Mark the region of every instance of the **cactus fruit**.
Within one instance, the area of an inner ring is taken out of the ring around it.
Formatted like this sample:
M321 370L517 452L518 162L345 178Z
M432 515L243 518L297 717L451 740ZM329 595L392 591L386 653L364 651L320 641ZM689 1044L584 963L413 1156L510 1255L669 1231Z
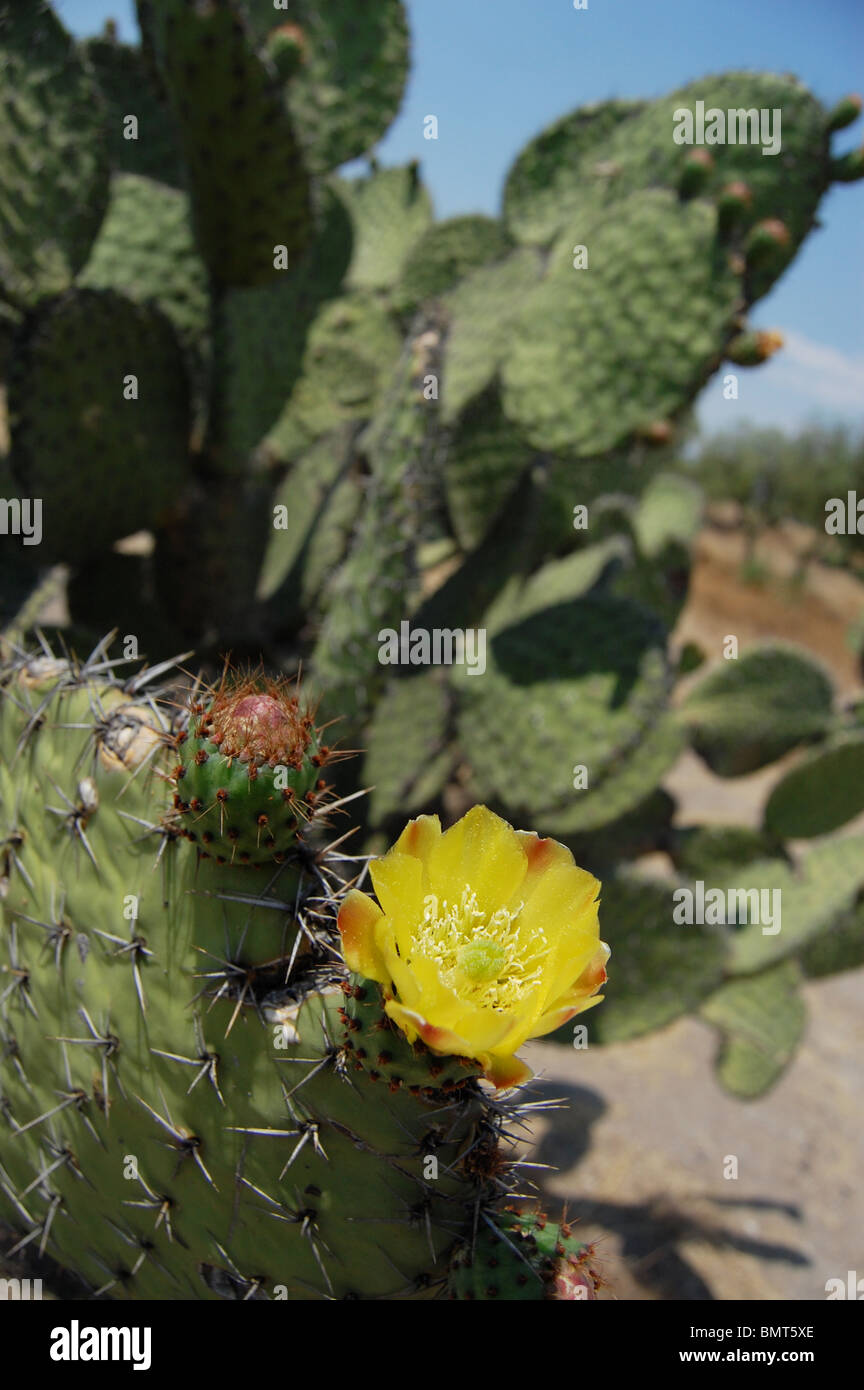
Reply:
M281 863L302 839L302 831L322 801L321 770L331 755L313 721L284 681L262 681L251 674L238 680L226 670L219 687L196 695L187 729L178 735L178 761L172 775L175 787L174 806L182 833L219 862L246 864Z
M678 187L682 198L691 198L706 189L714 169L714 159L708 150L697 148L691 151L685 159L679 181Z
M505 1213L498 1230L483 1229L472 1249L467 1245L455 1256L448 1283L449 1298L463 1301L500 1299L519 1301L537 1298L537 1287L543 1288L542 1298L563 1301L593 1301L605 1281L594 1267L595 1246L581 1244L573 1235L569 1224L554 1225L541 1215L526 1217Z
M836 104L829 114L827 125L827 131L832 132L845 128L856 120L861 113L862 107L862 97L856 93L846 97Z
M840 182L852 182L860 180L864 175L864 147L860 147L834 159L831 165L831 175L834 180Z
M770 359L783 345L783 335L775 331L760 330L753 332L748 331L738 335L728 344L725 353L728 360L738 365L747 366L758 365Z

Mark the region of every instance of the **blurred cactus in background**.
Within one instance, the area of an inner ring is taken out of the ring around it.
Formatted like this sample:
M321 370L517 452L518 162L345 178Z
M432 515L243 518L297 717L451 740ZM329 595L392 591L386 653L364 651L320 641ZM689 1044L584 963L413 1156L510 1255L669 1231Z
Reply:
M718 1077L738 1097L759 1096L783 1073L806 1026L801 980L864 963L862 837L822 839L864 811L864 709L840 708L828 676L802 651L771 644L695 677L668 638L684 605L703 500L698 471L676 462L696 396L724 362L749 370L780 349L780 335L752 330L746 315L794 259L831 184L864 176L859 156L833 157L830 137L860 113L854 97L829 112L793 77L744 72L715 75L654 101L611 101L573 111L527 144L507 175L499 219L468 215L437 223L418 165L382 168L372 152L399 109L411 54L401 0L294 0L276 12L269 0L138 0L140 47L106 36L75 44L48 5L0 0L0 364L10 421L0 476L7 509L42 499L41 544L2 537L0 611L5 626L2 807L6 894L0 952L13 984L2 996L3 1102L13 1139L0 1145L0 1206L20 1223L40 1141L15 1146L16 1114L48 1106L14 1059L28 1047L73 1117L97 1081L104 1127L119 965L90 972L87 1026L106 1060L63 1078L28 994L89 926L121 956L131 1017L147 945L118 935L100 865L126 856L144 874L133 826L162 837L174 864L179 832L225 834L205 708L187 724L112 675L106 629L154 664L192 647L210 676L222 652L304 679L321 723L338 718L338 742L365 751L333 767L334 797L350 798L360 848L379 853L422 812L451 822L475 802L557 841L603 882L602 929L613 949L614 987L589 1024L597 1042L633 1038L695 1011L718 1030ZM290 889L273 887L257 856L273 830L263 782L236 841L252 865L240 891L212 878L226 921L216 927L175 866L168 923L188 947L151 983L159 1017L159 1099L143 1044L113 1106L128 1126L161 1127L205 1188L220 1181L194 1143L206 1098L236 1130L222 1180L231 1189L239 1133L290 1132L307 1143L308 1191L321 1187L316 1104L329 1119L344 1172L402 1218L413 1228L401 1284L358 1236L337 1277L322 1253L354 1211L337 1204L307 1229L304 1201L261 1217L298 1225L296 1277L323 1296L406 1296L446 1287L453 1297L485 1297L477 1246L450 1250L477 1205L501 1217L479 1230L485 1258L501 1264L502 1297L591 1297L598 1281L569 1232L503 1211L502 1108L460 1073L452 1125L430 1121L423 1098L403 1091L365 1132L337 1077L337 1038L379 1001L334 968L335 921L352 869L296 850L294 832L316 818L317 768L329 759L316 726L297 743L286 835ZM280 1084L248 1025L231 1034L232 1097L223 1096L185 1007L193 948L264 973L245 1007L231 984L220 1007L291 1024L316 1102L298 1122L290 1101L306 1074ZM744 776L801 749L771 793L759 830L679 824L663 780L687 746L721 777ZM101 792L95 863L78 786L93 749L104 779L139 765L107 766L103 748L125 703L129 719L191 755L161 769L176 782L175 818L163 822L150 775ZM782 111L783 153L766 159L757 144L686 147L673 141L674 113L695 103ZM195 1262L205 1261L212 1293L251 1297L278 1279L278 1263L247 1230L232 1256L203 1255L205 1208L174 1273L189 1297ZM782 891L783 930L767 935L757 921L675 924L674 895L699 883L704 891ZM117 1246L88 1252L87 1282L136 1296L171 1296L156 1263L118 1245L145 1239L127 1203ZM483 664L382 664L383 633L483 634ZM68 647L96 654L78 664L32 638L57 565L65 565ZM279 956L308 955L297 985L276 978L259 920L291 898L292 935ZM372 1161L408 1143L415 1168L435 1141L450 1175L439 1209L421 1175ZM76 894L55 868L48 825L74 827ZM41 1002L52 1035L83 1027L50 978ZM82 1271L80 1241L59 1218L41 1242ZM124 1188L106 1160L96 1180L107 1224ZM267 1162L243 1179L264 1212L277 1179ZM194 1105L170 1077L196 1058L202 1080ZM255 718L267 724L276 687L249 689ZM58 1206L81 1184L73 1162L58 1167ZM666 877L647 876L638 859L664 853ZM155 917L165 912L158 873L146 879ZM349 180L336 171L365 154L369 172ZM322 917L301 950L305 909ZM160 1186L136 1204L159 1214ZM69 819L44 813L58 795Z

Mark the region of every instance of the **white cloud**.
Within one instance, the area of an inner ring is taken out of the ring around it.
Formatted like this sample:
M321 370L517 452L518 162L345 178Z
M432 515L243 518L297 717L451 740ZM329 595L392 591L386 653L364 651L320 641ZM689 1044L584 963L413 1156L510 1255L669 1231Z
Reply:
M804 393L814 405L860 408L864 411L864 359L847 356L836 349L814 341L796 332L784 333L784 346L768 366L772 370L772 386Z

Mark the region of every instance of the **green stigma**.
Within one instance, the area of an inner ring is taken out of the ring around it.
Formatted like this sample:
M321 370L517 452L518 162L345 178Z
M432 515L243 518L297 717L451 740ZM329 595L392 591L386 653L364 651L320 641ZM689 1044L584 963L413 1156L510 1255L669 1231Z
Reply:
M459 950L457 958L459 968L473 983L484 983L495 979L501 971L507 960L507 953L503 947L490 938L480 938L467 944Z

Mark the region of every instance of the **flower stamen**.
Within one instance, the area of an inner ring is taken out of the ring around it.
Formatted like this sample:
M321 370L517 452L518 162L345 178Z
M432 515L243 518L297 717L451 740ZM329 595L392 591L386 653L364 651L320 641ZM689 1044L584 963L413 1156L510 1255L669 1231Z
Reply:
M425 898L423 918L411 934L410 953L434 961L445 983L461 997L470 999L479 1006L501 1012L510 1009L542 980L542 961L551 948L542 928L535 928L528 936L520 920L524 902L512 908L502 906L488 916L478 905L476 892L465 885L458 902L439 901L434 894Z

